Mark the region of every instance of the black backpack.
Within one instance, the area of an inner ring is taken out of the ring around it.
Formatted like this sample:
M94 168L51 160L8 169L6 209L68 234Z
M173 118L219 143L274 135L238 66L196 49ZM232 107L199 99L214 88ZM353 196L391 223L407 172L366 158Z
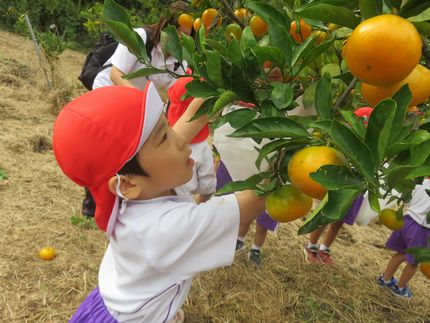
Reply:
M94 80L99 72L107 68L112 66L112 64L103 65L113 54L118 46L118 43L109 33L105 32L101 34L101 35L98 41L96 42L94 50L88 53L83 66L81 73L78 78L82 83L88 90L92 90ZM152 39L152 29L147 26L143 27L145 31L147 36L147 40L145 45L147 54L151 61L151 53L154 46Z

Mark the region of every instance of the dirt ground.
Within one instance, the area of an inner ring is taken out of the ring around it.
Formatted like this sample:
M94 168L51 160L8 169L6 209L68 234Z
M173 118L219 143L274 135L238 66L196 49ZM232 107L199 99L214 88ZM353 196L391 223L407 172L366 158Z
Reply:
M67 99L84 92L76 79L86 55L68 50L61 57L57 67L62 80L57 86L58 90L49 92L31 40L0 30L0 168L8 177L0 182L0 322L66 322L97 283L98 266L107 244L104 235L79 214L83 191L62 174L55 160L51 147L52 126L57 112ZM239 253L232 266L199 275L184 306L187 322L410 322L430 322L430 283L419 271L410 284L415 297L409 302L396 298L376 285L375 278L382 271L391 254L383 246L390 232L375 223L365 227L347 226L343 228L332 248L335 264L331 267L304 264L302 247L306 242L306 237L296 235L301 219L293 223L281 225L276 234L270 234L263 250L264 263L260 269L255 268L248 263L245 252ZM38 259L38 250L45 245L53 246L59 255L52 261ZM247 248L252 244L253 231L247 236Z

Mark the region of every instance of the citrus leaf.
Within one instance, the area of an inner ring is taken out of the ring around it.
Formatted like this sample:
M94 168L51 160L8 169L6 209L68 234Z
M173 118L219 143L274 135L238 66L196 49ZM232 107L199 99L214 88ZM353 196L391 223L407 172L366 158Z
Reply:
M334 113L331 92L331 78L329 74L325 73L318 82L316 87L315 98L316 98L315 103L315 107L317 111L320 120L329 120L333 119Z
M245 65L243 56L239 43L236 38L233 38L229 44L228 48L228 52L227 54L233 64L242 69L244 69Z
M147 58L146 50L141 51L145 46L141 38L138 33L129 27L125 24L121 22L113 21L109 20L105 20L106 25L107 25L117 41L121 43L128 48L130 52L134 55L139 58L143 56Z
M310 177L319 183L324 187L329 190L335 190L347 188L352 188L360 190L365 190L366 184L362 178L357 176L352 173L350 169L343 165L324 165L315 172L309 174Z
M203 80L196 79L186 84L187 93L192 96L198 98L209 98L214 97L219 95L217 89L212 87L209 83Z
M208 50L206 51L207 55L207 71L209 75L210 80L214 82L218 87L223 88L224 84L222 76L221 67L221 63L220 54L217 52L213 50Z
M183 53L181 43L175 26L171 25L166 28L162 31L164 32L168 35L167 50L170 54L172 56L180 62L182 62L183 58Z
M328 196L328 201L321 211L322 216L326 218L330 223L338 222L345 216L354 201L358 196L358 195L364 191L351 188L346 188L339 190L329 190L327 194Z
M426 141L430 140L430 134L428 131L422 130L418 130L414 132L413 132L405 139L398 142L396 142L390 145L387 149L387 157L391 157L401 152L409 149L413 146L420 144Z
M252 120L256 117L257 113L254 109L243 108L241 109L234 110L228 113L217 118L213 123L213 125L215 129L221 126L226 123L230 123L231 127L237 129L241 127Z
M305 128L304 128L298 123L286 117L272 117L268 118L264 118L256 119L248 123L228 136L235 138L247 137L256 138L283 138L287 137L298 138L304 138L309 137L309 134Z
M268 60L274 63L274 65L283 68L285 63L285 59L284 54L282 50L276 47L268 47L270 46L264 47L256 46L251 49L252 51L258 59L261 64L266 60Z
M261 17L265 22L268 22L270 18L271 19L278 24L288 26L290 23L289 19L280 11L275 8L269 4L265 2L259 1L247 1L247 7L251 10L257 15Z
M392 98L397 103L396 108L393 124L388 142L391 143L398 141L400 135L402 131L402 126L407 112L408 106L412 99L412 95L409 88L407 84L406 84L396 92Z
M274 87L274 88L271 93L271 98L273 102L277 109L281 110L284 109L290 105L293 100L294 94L294 90L291 85L292 84L286 83L281 83L275 82L277 83L272 83Z
M410 254L414 257L414 261L417 263L426 262L430 262L430 249L423 247L414 247L406 250L407 255L408 254Z
M341 111L342 117L350 124L352 128L360 137L360 138L364 139L366 129L361 118L357 116L351 111Z
M211 116L215 115L223 108L234 101L238 99L238 95L234 92L229 90L225 90L220 96L215 103L213 109L210 111L209 116Z
M152 67L144 67L146 68L142 68L135 72L130 73L124 76L123 78L128 80L140 77L146 77L151 75L160 74L166 73L166 70L163 70Z
M270 18L268 21L269 27L269 35L270 43L275 46L281 49L285 56L285 61L286 65L291 66L292 57L293 53L293 50L296 46L293 41L289 33L289 29L285 28L285 25L277 23L276 21Z
M309 143L309 140L295 140L285 139L281 139L269 143L265 145L260 149L259 150L259 155L255 163L256 167L260 170L261 163L266 156L271 153L281 148L283 148L286 150L291 150L305 145Z
M363 19L366 19L382 14L382 0L359 0L359 6L361 15Z
M104 3L103 8L103 12L102 16L103 20L108 21L113 21L121 23L128 27L130 29L132 29L132 26L126 10L125 9L125 8L118 4L113 0L105 0Z
M377 213L378 213L381 211L378 197L377 195L370 191L368 193L369 206L370 204L371 209Z
M350 10L344 7L336 6L328 4L315 4L317 5L305 6L295 10L296 14L301 17L313 19L325 22L330 22L342 26L348 27L353 29L360 23L360 19Z
M230 182L225 185L216 192L215 195L224 195L224 194L236 192L251 189L255 189L256 186L261 182L263 178L261 174L257 174L250 177L245 180L241 181Z
M257 42L249 26L248 26L243 29L242 34L240 41L240 47L242 51L244 51L248 48L249 48L253 47L257 45Z

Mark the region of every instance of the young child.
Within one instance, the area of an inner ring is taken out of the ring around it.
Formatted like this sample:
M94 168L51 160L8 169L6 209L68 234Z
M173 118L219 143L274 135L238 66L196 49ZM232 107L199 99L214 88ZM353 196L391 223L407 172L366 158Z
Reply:
M175 125L175 132L168 124L162 112L163 104L153 84L149 82L143 91L127 87L104 87L89 92L69 103L60 113L55 123L53 135L53 147L56 159L64 173L76 183L89 188L97 204L95 219L99 228L105 231L109 239L109 244L100 266L98 287L94 289L72 317L71 322L182 322L184 315L180 309L189 291L193 277L200 272L232 264L239 225L250 223L264 208L264 199L257 198L253 192L249 191L217 197L197 205L183 189L175 189L191 180L194 162L190 157L191 151L187 144L207 122L207 117L202 117L192 122L187 122L204 101L196 98L181 119Z
M407 213L404 217L404 224L401 230L393 231L386 243L386 247L396 252L388 263L384 272L378 277L377 281L380 286L387 287L397 296L407 299L411 299L413 295L407 284L413 277L416 272L418 267L412 255L406 253L406 249L414 247L425 247L430 248L429 242L430 236L430 223L426 222L426 217L430 210L430 198L426 190L430 190L430 179L427 177L421 185L417 185L412 193L412 198L408 207ZM403 261L407 263L403 270L399 280L393 276Z
M206 124L196 136L191 140L190 147L192 151L191 157L194 161L194 170L192 179L187 183L185 185L185 189L193 194L198 194L195 198L197 203L206 202L216 190L216 177L214 165L214 161L211 148L207 140L209 133L208 125ZM185 99L181 99L186 93L186 85L194 79L191 77L181 77L168 89L168 101L167 118L169 125L173 127L177 121L184 113L187 109L192 101L194 97L189 97Z
M261 212L256 219L255 233L253 245L251 247L248 254L248 259L257 266L260 266L262 261L261 258L261 250L265 242L267 236L267 232L270 231L274 232L278 226L278 222L274 220L268 215L266 211ZM217 176L217 190L221 188L226 184L233 180L228 171L224 163L221 160L216 174ZM245 238L248 232L250 227L250 223L248 224L245 223L240 225L239 230L235 251L238 252L245 248Z
M331 256L330 248L337 236L340 229L344 224L353 225L357 216L364 199L363 194L360 194L354 201L344 218L340 221L328 225L322 242L318 247L318 241L322 235L325 228L319 228L310 233L308 245L304 248L305 260L306 262L316 264L333 265L333 260ZM354 114L362 119L365 126L367 126L371 113L373 109L369 107L362 107L355 110Z

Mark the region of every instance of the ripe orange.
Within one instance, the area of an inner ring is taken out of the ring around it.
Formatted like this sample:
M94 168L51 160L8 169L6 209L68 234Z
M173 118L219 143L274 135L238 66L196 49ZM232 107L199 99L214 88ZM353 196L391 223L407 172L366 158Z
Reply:
M421 262L419 266L421 271L424 275L425 276L429 279L430 279L430 262Z
M202 22L201 18L196 18L198 19L195 19L193 23L193 27L196 32L198 32L199 28L200 29Z
M250 17L250 13L247 9L243 8L239 8L234 11L234 15L239 19L242 20L246 19Z
M43 247L39 252L39 257L44 260L52 260L56 256L56 252L55 252L54 248L47 246L48 247Z
M222 20L221 16L218 16L218 12L216 9L210 8L204 11L201 18L207 30L210 27L216 16L218 20L217 25L218 26L220 26Z
M193 27L193 22L194 20L192 16L188 14L182 13L178 18L178 24L187 32L191 32L191 28Z
M392 230L400 230L403 226L403 219L401 220L397 220L396 215L396 211L392 209L385 209L381 210L378 216L379 222L388 228Z
M342 54L352 74L362 81L371 85L386 86L401 81L409 75L418 63L421 56L422 46L422 42L419 34L413 24L401 17L389 14L384 14L368 19L359 24L351 34L343 49Z
M300 44L310 36L312 32L312 29L310 25L306 23L302 18L300 21L300 32L297 27L296 21L293 21L290 26L290 30L289 32L296 42Z
M327 190L317 182L312 179L309 174L318 170L322 165L340 165L346 163L344 156L339 152L333 148L325 146L311 146L304 148L294 154L291 158L288 165L288 175L291 183L295 186L302 192L316 199L321 199L326 195Z
M258 16L254 15L250 20L249 23L250 29L251 27L251 32L257 37L261 37L265 35L266 34L268 30L268 26L265 21Z
M307 214L310 210L312 206L312 198L302 193L298 189L291 185L285 185L273 192L267 197L266 202L266 209L269 215L275 220L279 222L287 222L295 220Z
M403 85L408 84L412 94L412 100L409 106L412 107L425 102L430 95L430 70L423 66L418 64L410 74L403 80L392 85L384 86L375 86L364 83L361 83L361 91L364 99L369 103L374 106L380 101L386 98L393 96Z
M230 42L233 36L233 35L239 42L242 34L242 30L239 25L235 23L232 23L228 25L225 30L224 33L228 41Z

